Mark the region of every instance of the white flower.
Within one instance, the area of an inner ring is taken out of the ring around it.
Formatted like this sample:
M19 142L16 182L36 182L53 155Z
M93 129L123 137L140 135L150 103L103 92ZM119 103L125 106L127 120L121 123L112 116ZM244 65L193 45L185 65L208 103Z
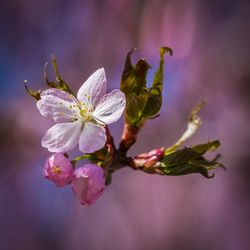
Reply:
M107 138L106 137L105 124L109 124L118 120L121 116L124 110L126 103L124 94L119 90L114 90L107 94L106 93L106 78L104 69L101 68L91 75L80 88L77 94L77 98L66 92L58 89L52 88L46 90L41 93L41 98L37 103L37 108L43 116L53 119L57 123L48 130L42 140L41 144L51 152L67 152L71 150L79 143L79 150L85 153L90 153L100 149L104 146Z

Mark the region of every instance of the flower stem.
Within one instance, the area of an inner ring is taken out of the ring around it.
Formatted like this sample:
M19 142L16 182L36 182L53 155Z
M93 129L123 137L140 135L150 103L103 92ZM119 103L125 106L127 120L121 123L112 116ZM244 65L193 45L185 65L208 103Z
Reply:
M76 163L77 162L84 159L88 159L91 158L91 154L86 154L76 157L70 161Z
M135 127L130 125L126 123L124 126L122 137L119 147L118 151L120 155L125 156L127 152L130 148L136 141L137 140L137 136L139 132L143 125L139 127Z

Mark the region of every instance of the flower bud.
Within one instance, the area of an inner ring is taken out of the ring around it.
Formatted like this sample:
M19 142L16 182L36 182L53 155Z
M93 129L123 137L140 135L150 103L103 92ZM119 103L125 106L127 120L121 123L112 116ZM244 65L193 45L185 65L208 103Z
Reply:
M44 169L44 177L54 182L56 186L61 187L62 187L68 184L72 181L73 173L73 167L69 159L62 154L60 153L55 153L47 159Z
M137 157L142 158L148 159L149 158L153 156L157 156L159 159L163 157L164 155L164 148L158 148L154 149L150 151L147 153L143 153L138 155Z
M104 170L100 167L94 164L87 164L83 166L78 168L74 171L72 183L72 188L75 194L83 205L86 204L93 204L102 194L104 190L105 182L104 174Z

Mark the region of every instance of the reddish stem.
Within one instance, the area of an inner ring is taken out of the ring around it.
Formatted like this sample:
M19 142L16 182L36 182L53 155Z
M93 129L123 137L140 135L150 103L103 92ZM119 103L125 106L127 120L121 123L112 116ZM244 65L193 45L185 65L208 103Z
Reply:
M136 142L137 138L137 136L142 126L140 127L134 127L126 123L124 126L122 137L120 144L119 149L120 154L125 156L130 147Z

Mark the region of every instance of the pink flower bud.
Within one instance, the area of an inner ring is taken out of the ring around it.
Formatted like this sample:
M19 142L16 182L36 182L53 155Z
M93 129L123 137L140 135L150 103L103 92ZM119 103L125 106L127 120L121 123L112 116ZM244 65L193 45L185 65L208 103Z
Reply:
M56 186L61 187L62 187L68 184L72 181L73 173L73 167L69 159L62 154L60 153L55 153L47 159L44 169L44 177L54 182Z
M143 153L138 155L137 157L140 158L145 158L143 159L149 158L153 156L157 156L158 158L162 158L164 155L164 148L156 148L158 149L154 149L150 151L147 153Z
M143 153L138 155L139 156L134 157L133 162L134 165L136 169L139 168L146 167L144 168L149 168L154 166L164 155L164 148L157 148L159 149L154 149L147 153Z
M86 204L93 204L102 194L104 190L105 182L104 174L104 170L100 167L94 164L87 164L82 167L77 168L74 172L73 177L72 184L72 188L75 194L83 205Z

